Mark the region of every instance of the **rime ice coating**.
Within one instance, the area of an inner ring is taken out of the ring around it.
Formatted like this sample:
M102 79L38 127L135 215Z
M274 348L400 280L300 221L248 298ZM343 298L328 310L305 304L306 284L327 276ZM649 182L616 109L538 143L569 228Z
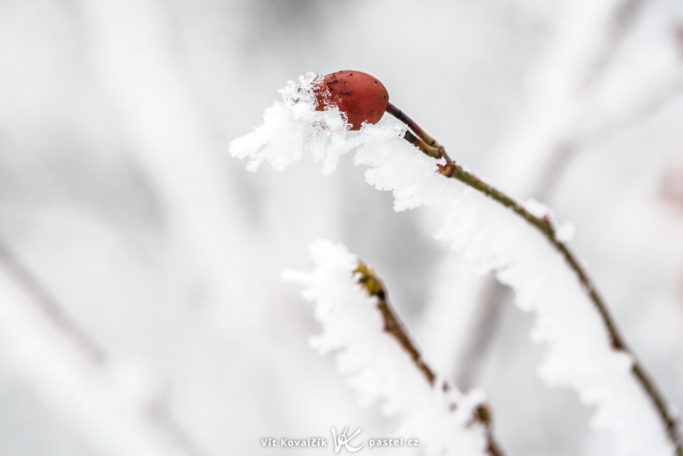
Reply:
M381 400L384 413L399 416L402 422L400 433L407 437L417 437L420 441L420 449L427 454L478 455L485 455L486 439L482 425L471 422L475 407L483 400L481 393L475 392L465 395L452 388L445 393L439 386L432 388L408 354L394 338L384 331L382 317L377 305L377 297L369 295L353 275L358 261L343 245L320 240L311 245L310 252L315 268L309 272L286 271L283 276L285 280L297 282L304 286L304 298L315 303L315 316L322 326L322 333L311 339L311 343L321 354L334 353L338 369L346 376L365 404ZM453 412L448 409L452 402L458 406Z
M323 173L328 174L335 170L338 157L372 140L382 142L387 139L394 138L398 139L405 131L404 127L395 123L382 126L370 124L363 125L359 131L351 131L345 115L335 105L321 111L316 110L316 101L313 86L323 79L311 72L299 77L297 82L289 81L285 87L280 90L281 100L277 101L264 112L263 124L247 134L232 141L229 148L230 154L241 159L248 159L247 169L254 172L265 161L269 163L277 170L282 170L300 159L304 151L309 152L319 161L323 161Z
M265 159L278 169L298 159L304 151L311 150L317 159L323 161L323 172L333 171L340 155L355 150L354 163L368 168L365 173L367 182L380 190L392 191L394 198L394 207L397 211L424 206L431 207L443 220L436 236L469 259L480 269L494 272L497 278L514 289L517 304L523 311L535 311L537 319L531 335L535 342L544 344L547 349L539 374L550 386L566 386L576 391L583 403L595 407L592 423L595 428L609 431L614 438L617 454L625 456L671 456L673 449L655 410L631 372L632 360L625 353L612 350L608 336L598 313L571 269L547 240L510 211L460 182L445 178L436 172L435 162L401 139L402 130L393 119L384 119L376 125L366 125L358 132L347 132L339 114L329 111L316 114L324 117L312 117L308 111L303 115L297 114L300 107L282 103L266 112L264 125L232 145L231 154L259 163ZM310 119L324 119L323 126Z

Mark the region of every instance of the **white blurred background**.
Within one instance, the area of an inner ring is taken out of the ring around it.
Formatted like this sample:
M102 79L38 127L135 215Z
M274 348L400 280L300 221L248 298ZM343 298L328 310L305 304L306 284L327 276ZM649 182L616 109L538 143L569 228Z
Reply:
M677 0L483 0L479 1L149 0L95 1L1 0L0 19L0 455L166 455L299 454L297 450L262 449L259 436L329 436L330 426L362 426L365 436L391 436L396 423L373 407L361 407L330 359L319 357L306 343L319 330L297 288L279 281L283 267L309 267L305 246L320 236L340 241L372 265L385 280L392 301L430 363L465 389L481 385L490 399L499 441L510 455L611 454L614 442L590 429L590 412L571 391L546 388L535 374L544 350L528 340L533 317L514 308L509 293L473 271L434 240L429 212L393 213L391 195L374 191L348 159L328 178L309 157L282 174L264 168L253 174L227 155L227 143L260 123L263 110L277 97L276 89L303 73L355 69L375 75L388 89L392 100L446 146L452 157L516 196L548 202L559 219L571 221L577 229L572 245L587 265L627 338L672 404L683 409L683 4ZM305 454L332 454L330 449Z

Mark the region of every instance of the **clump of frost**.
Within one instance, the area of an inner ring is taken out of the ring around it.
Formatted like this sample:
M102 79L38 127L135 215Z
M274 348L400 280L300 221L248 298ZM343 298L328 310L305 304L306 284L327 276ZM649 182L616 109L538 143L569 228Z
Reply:
M425 454L484 455L486 443L485 432L481 424L472 424L473 411L483 398L479 391L465 395L453 388L446 391L439 387L432 387L407 353L395 339L385 331L382 316L377 306L377 297L369 295L357 281L354 271L357 266L357 258L342 245L326 241L316 241L309 249L315 268L309 272L284 271L283 279L299 283L304 286L303 297L315 303L315 316L322 326L322 333L311 339L311 343L321 354L334 353L337 366L360 396L362 404L380 401L385 414L399 416L402 422L400 431L403 435L418 438ZM441 385L443 380L437 378L435 385ZM450 404L458 404L454 411L450 409Z
M546 204L532 198L528 198L524 203L525 208L532 214L537 217L541 218L550 216L550 210Z
M365 124L360 131L351 131L344 114L336 106L328 106L324 111L317 111L313 85L321 79L312 72L299 77L296 82L290 81L280 90L281 100L277 101L264 112L263 124L247 134L232 141L229 148L230 154L238 158L248 160L247 169L255 172L263 162L269 163L274 169L281 171L301 158L304 152L310 152L316 160L323 162L323 173L328 174L334 171L339 157L363 144L370 144L402 136L405 128L397 123L377 125Z

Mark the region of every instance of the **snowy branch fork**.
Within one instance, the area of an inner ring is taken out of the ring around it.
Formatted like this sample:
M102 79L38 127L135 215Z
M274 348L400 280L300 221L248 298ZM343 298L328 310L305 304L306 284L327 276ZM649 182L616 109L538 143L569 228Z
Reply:
M384 325L384 331L393 337L410 356L416 367L423 375L432 388L437 387L437 377L433 370L424 361L417 347L413 344L402 323L389 303L384 285L371 268L364 263L358 262L355 272L358 276L358 281L365 289L369 295L377 298L377 307L381 314ZM476 422L484 427L486 439L486 452L492 456L501 456L505 455L493 437L491 414L489 407L485 404L480 404L475 408L472 423ZM440 386L445 392L453 388L444 380ZM454 411L458 404L450 403L449 410Z
M632 360L631 371L655 409L670 441L673 445L676 456L683 456L683 444L676 419L669 410L666 401L650 376L625 342L596 287L588 274L565 243L558 239L554 226L549 218L535 216L511 197L482 180L453 161L442 146L435 139L428 135L409 117L389 102L387 111L410 128L404 135L404 139L432 158L445 160L445 164L437 164L439 173L448 178L453 178L494 200L516 214L542 234L565 260L575 275L599 314L608 334L612 349L626 353Z

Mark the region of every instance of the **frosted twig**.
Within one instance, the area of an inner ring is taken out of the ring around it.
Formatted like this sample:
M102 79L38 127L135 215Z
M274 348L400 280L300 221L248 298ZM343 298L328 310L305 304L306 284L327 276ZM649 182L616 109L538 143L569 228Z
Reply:
M601 318L609 337L612 349L627 354L632 360L631 371L654 407L674 448L676 456L683 456L683 444L679 433L677 420L671 414L662 395L640 362L624 340L591 278L564 242L557 237L555 227L547 216L540 217L533 214L511 197L481 179L453 161L442 146L432 138L428 136L418 127L415 131L419 138L407 132L404 138L428 156L445 160L445 164L437 164L439 173L448 178L453 178L485 195L513 212L542 234L557 252L562 256L573 272ZM417 124L391 104L387 111L411 127Z
M311 338L311 345L322 354L333 353L338 370L345 376L364 404L380 402L384 414L399 417L399 430L412 438L417 438L423 454L436 455L452 454L457 455L502 456L502 451L493 438L491 426L491 415L480 389L464 393L427 365L388 301L384 286L371 269L342 245L319 239L310 246L309 251L315 267L310 271L284 271L282 279L303 285L302 297L315 303L314 314L322 329L321 333Z
M584 403L597 406L593 424L613 432L621 455L670 454L683 455L675 419L653 383L621 337L593 283L564 242L566 230L555 229L544 207L525 207L454 162L437 141L427 135L416 123L390 103L386 110L401 121L380 125L366 124L359 132L348 130L348 124L339 108L318 111L311 88L316 75L307 73L281 90L283 100L266 109L263 125L231 143L230 154L249 159L248 169L255 170L264 160L280 171L301 158L305 149L323 164L323 173L333 171L340 156L355 149L355 164L368 167L365 180L377 189L393 192L395 211L427 206L435 207L445 219L437 237L464 253L485 270L495 270L498 280L516 290L518 307L538 312L537 325L532 336L537 342L547 342L549 351L540 374L550 385L566 385L575 389ZM340 350L337 359L341 371L352 375L353 384L370 398L388 398L389 404L413 417L421 415L426 403L443 400L441 388L430 388L402 350L395 350L393 338L376 332L381 316L367 309L375 304L349 277L357 266L356 258L324 247L316 255L319 268L301 280L308 286L305 296L317 302L316 316L326 329L315 344L325 351ZM472 415L475 404L458 410L459 416L444 415L441 409L428 410L433 422L456 430ZM440 436L422 429L434 441L452 448L464 444L483 450L483 430L444 442ZM394 362L406 369L397 385ZM410 390L416 394L406 394L406 378L411 378ZM376 347L392 354L390 361ZM459 179L458 185L442 177ZM507 217L509 227L499 227ZM415 154L416 147L427 155ZM538 273L548 267L546 275Z
M413 344L402 323L388 301L386 290L382 282L370 267L359 261L355 271L358 275L358 282L362 284L369 295L377 297L377 307L381 313L385 331L393 337L410 356L417 369L420 370L431 387L440 387L445 391L453 388L446 380L442 381L440 386L436 384L436 375L430 366L425 363L417 347ZM485 430L487 445L486 452L492 456L500 456L504 454L493 436L491 414L489 407L485 404L479 404L476 408L472 419L482 425ZM453 403L450 407L454 408L458 405Z

